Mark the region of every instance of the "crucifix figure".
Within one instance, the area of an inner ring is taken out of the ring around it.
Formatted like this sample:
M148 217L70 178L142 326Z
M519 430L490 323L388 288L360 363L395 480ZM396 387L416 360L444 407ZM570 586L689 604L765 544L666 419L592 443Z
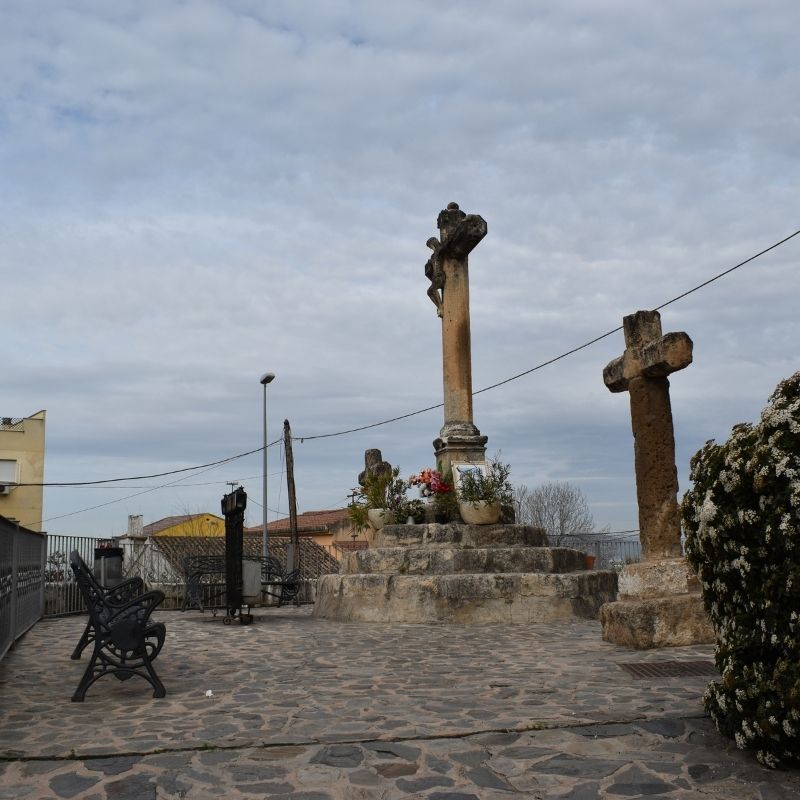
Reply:
M431 282L428 295L436 306L438 315L442 320L443 375L444 393L444 424L434 445L438 467L446 472L453 461L484 461L487 437L482 436L473 422L468 266L468 256L487 233L487 223L478 215L466 215L456 203L449 203L446 209L441 211L436 222L441 238L430 237L426 244L434 252L425 267L425 274Z
M629 391L634 444L636 481L641 545L644 560L681 557L681 533L677 493L678 489L673 422L670 403L668 374L686 368L692 361L693 340L684 332L662 334L660 315L657 311L639 311L623 319L626 349L623 355L610 362L603 371L604 382L611 392Z

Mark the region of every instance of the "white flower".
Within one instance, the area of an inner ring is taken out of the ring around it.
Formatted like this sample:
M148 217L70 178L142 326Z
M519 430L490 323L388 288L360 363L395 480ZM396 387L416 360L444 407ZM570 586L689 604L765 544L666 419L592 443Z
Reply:
M205 696L209 698L212 697L213 697L213 691L209 689L205 692Z
M771 768L775 768L777 765L777 759L773 755L768 752L763 750L759 750L756 755L757 759L763 764Z
M700 528L701 530L705 529L714 518L717 512L717 507L711 499L711 492L709 489L706 493L699 515Z

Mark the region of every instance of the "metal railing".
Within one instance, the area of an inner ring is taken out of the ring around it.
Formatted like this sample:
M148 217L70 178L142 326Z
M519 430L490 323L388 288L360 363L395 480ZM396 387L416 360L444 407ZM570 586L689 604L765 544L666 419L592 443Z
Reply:
M641 547L638 537L617 537L598 534L565 536L558 541L557 546L575 548L595 556L596 560L595 569L613 569L620 570L626 563L633 563L641 561Z
M4 657L15 641L34 625L44 614L45 566L47 547L47 535L26 529L0 517L0 660Z
M48 617L71 615L86 613L85 604L69 564L69 555L72 550L77 550L86 563L90 565L94 564L94 551L101 539L94 538L59 535L49 535L45 568L44 615Z

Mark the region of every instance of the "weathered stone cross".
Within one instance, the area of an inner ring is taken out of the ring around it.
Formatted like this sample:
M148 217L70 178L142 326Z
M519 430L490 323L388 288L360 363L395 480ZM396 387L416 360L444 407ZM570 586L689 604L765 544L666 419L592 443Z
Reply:
M442 323L444 406L444 422L439 438L434 441L437 463L445 472L453 461L479 461L484 459L487 437L481 435L473 422L468 264L468 256L487 233L487 223L478 215L467 215L461 211L456 203L451 203L438 215L437 226L440 230L441 242L432 236L426 244L434 251L425 268L425 272L431 283L428 294L436 306Z
M678 558L682 555L677 494L678 489L673 422L670 403L668 375L689 365L692 361L693 340L684 332L662 334L660 315L657 311L639 311L623 319L626 349L623 355L610 362L603 371L604 382L611 392L629 391L634 442L636 482L642 555L645 560Z

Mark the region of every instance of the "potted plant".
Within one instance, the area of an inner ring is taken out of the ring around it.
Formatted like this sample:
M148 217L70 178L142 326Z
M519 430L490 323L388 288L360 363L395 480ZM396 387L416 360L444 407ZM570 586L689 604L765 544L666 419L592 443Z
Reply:
M480 465L475 465L474 469L459 469L458 494L459 511L463 520L468 524L492 524L499 521L503 506L512 504L513 488L509 481L510 467L495 458L486 465L485 469Z
M452 470L444 476L440 471L429 468L425 468L419 473L410 476L409 485L418 486L420 496L427 499L433 511L433 517L436 522L445 523L457 518L458 512L458 503L453 489Z
M408 488L408 482L400 478L400 467L395 467L375 475L366 476L363 486L355 490L355 495L348 507L348 514L355 529L363 529L367 524L375 530L380 530L385 523L394 524L404 524L410 516L415 518L420 515L416 506L411 506L405 496Z

